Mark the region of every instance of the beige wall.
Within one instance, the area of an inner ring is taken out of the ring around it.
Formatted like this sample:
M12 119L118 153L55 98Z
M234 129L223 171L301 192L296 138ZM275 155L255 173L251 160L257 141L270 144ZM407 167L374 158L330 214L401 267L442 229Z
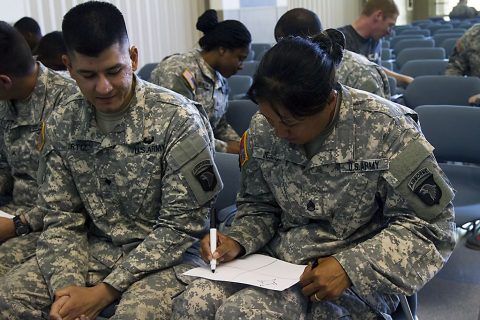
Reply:
M349 24L357 18L361 12L362 0L288 0L288 9L299 7L305 8L313 11L319 15L323 28L334 28Z

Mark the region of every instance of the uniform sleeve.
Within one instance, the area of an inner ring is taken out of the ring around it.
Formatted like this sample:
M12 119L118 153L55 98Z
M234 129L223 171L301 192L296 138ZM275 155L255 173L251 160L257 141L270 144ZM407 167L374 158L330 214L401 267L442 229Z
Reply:
M216 140L220 140L220 142L224 142L221 145L225 146L225 150L219 149L219 145L217 142L216 149L217 151L224 152L226 151L226 143L227 143L231 141L239 141L240 139L239 135L236 132L227 121L226 119L226 115L224 114L215 128L213 128L214 136Z
M253 140L249 135L249 131L245 131L241 141L240 155L241 173L241 187L237 199L237 204L238 210L231 228L228 231L228 235L242 245L247 255L253 253L264 247L273 237L277 231L280 220L281 209L277 204L275 199L266 181L264 180L261 167L261 160L255 157L255 146ZM251 128L250 131L256 130Z
M451 76L462 76L470 74L470 68L467 47L470 40L468 35L464 35L464 36L460 38L455 47L452 54L450 55L445 74Z
M88 268L88 256L87 235L85 227L86 215L82 202L78 193L70 171L57 150L52 149L46 153L42 167L43 172L39 187L39 201L40 209L45 211L44 229L37 244L37 258L39 266L52 294L57 290L72 285L85 286L86 277Z
M7 160L7 156L5 152L4 141L4 135L5 129L3 121L0 121L0 195L3 196L11 194L13 187L13 178L11 174L11 168Z
M191 115L187 121L176 121L176 125L172 126L166 148L169 152L167 156L165 174L162 178L162 204L154 230L108 275L104 281L116 289L122 292L132 284L148 274L179 264L184 253L196 240L204 235L204 229L212 201L221 189L222 184L213 161L212 149L207 131L201 124L200 118L193 120Z
M183 69L182 71L181 66L168 63L168 59L159 64L152 72L151 77L151 82L176 92L194 101L194 90L186 79L182 75Z
M400 293L410 295L418 290L442 268L454 248L455 242L454 212L452 202L454 193L449 181L439 167L432 154L433 148L417 130L408 129L395 136L389 152L389 168L379 180L375 197L378 205L378 211L386 226L383 230L373 237L333 256L341 263L355 287L361 292L367 294L375 291Z

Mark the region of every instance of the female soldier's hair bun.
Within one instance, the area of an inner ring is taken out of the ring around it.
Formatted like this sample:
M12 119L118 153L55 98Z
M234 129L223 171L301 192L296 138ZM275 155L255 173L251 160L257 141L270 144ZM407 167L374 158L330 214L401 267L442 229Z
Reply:
M203 32L205 34L214 29L215 27L218 23L218 18L217 13L214 9L209 9L204 12L198 19L196 25L196 29Z
M343 33L335 29L327 29L322 32L312 37L312 41L319 45L325 52L327 52L335 64L335 65L339 65L342 60L343 56L343 51L345 48L346 42Z

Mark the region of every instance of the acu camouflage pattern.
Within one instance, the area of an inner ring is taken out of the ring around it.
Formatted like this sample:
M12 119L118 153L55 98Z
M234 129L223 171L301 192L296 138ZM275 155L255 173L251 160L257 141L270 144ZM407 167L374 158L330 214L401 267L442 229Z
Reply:
M309 302L303 295L299 284L283 291L268 290L256 287L235 283L208 280L199 278L187 286L187 290L173 300L172 320L186 320L215 319L219 320L242 319L293 319L297 320L312 319L320 320L345 319L365 320L382 318L384 315L378 312L374 312L365 302L359 299L356 293L349 289L338 299L333 301ZM397 302L393 300L383 301L390 308L396 306ZM356 310L352 313L348 310Z
M337 70L337 78L340 83L347 86L373 93L387 99L390 99L390 88L387 76L381 67L375 63L370 61L365 57L352 51L344 50L344 55L341 63Z
M458 40L453 52L449 58L449 61L446 70L446 75L457 76L473 76L480 77L480 24L475 24L465 32L463 36Z
M218 72L212 69L205 61L202 57L199 50L195 50L184 54L176 54L166 58L156 66L151 75L151 82L179 93L190 99L198 102L204 107L208 115L216 140L216 150L222 152L226 152L227 144L228 141L239 141L239 137L232 127L227 123L225 114L228 103L228 93L229 89L227 80ZM182 75L187 68L193 76L194 88L193 90Z
M294 145L275 137L273 129L259 113L252 119L247 142L248 160L243 167L241 188L237 199L238 211L234 222L228 234L244 246L247 255L263 249L276 258L296 264L305 264L315 258L334 255L349 276L355 289L366 299L376 294L387 301L392 294L411 294L422 287L444 265L455 245L454 228L453 189L432 155L433 147L425 140L416 121L417 116L412 110L362 91L344 87L340 91L341 101L338 122L320 150L309 161L300 145ZM430 171L440 194L438 203L427 205L408 186L417 174L426 168ZM380 308L382 303L373 303Z
M114 131L106 135L96 126L93 107L79 94L51 116L46 128L50 143L45 146L45 164L39 176L43 177L39 196L41 208L45 211L45 229L38 242L36 263L24 267L24 279L6 284L0 291L0 307L5 317L15 319L37 319L40 309L47 310L55 291L70 285L87 286L104 281L123 293L116 319L165 319L169 317L171 298L184 288L177 278L175 269L181 268L182 255L204 232L210 204L222 186L213 162L213 136L202 108L181 96L143 81L137 78L135 92L124 120ZM209 191L205 190L193 173L200 163L204 168L207 162L216 178ZM27 286L32 293L26 297L20 294ZM28 308L21 304L21 299L29 299ZM8 293L3 288L10 288L15 294ZM15 272L11 276L13 280L19 274Z
M43 228L43 219L44 213L35 206L38 191L37 178L37 172L42 144L42 122L46 120L55 108L78 91L73 79L68 79L49 69L38 62L38 77L34 90L29 98L22 103L23 112L17 109L17 104L9 100L0 100L0 188L3 194L9 194L12 198L10 202L2 205L1 210L16 215L23 215L34 232L22 237L15 237L0 245L0 276L14 266L21 263L35 254L36 242L40 232Z

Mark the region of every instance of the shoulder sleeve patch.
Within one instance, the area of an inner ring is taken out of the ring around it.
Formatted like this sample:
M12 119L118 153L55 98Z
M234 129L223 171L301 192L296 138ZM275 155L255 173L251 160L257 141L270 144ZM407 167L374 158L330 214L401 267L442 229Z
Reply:
M217 185L217 181L211 160L204 160L195 165L192 171L192 173L200 184L204 191L212 191L215 187Z
M188 68L183 71L182 76L188 84L192 91L195 91L196 87L196 83L194 75Z
M249 157L248 153L247 142L248 130L244 132L240 141L240 148L239 157L240 167L241 167L248 161Z

